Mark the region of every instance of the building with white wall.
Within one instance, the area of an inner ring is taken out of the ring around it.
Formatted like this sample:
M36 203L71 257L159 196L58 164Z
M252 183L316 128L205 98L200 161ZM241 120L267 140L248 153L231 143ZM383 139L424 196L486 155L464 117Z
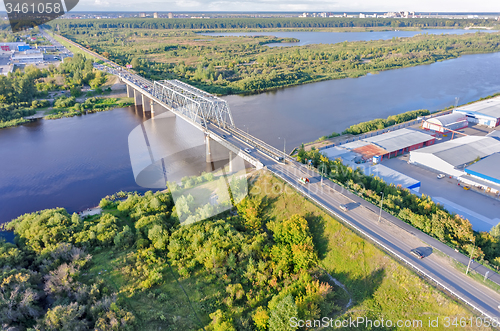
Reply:
M467 119L465 115L461 113L453 113L426 119L422 124L422 128L428 130L441 133L449 132L449 130L454 130L454 131L462 129L468 127L468 123Z
M466 136L451 140L435 145L410 152L410 157L408 162L414 164L422 166L433 170L439 173L443 173L452 176L459 177L465 174L464 168L468 166L479 159L482 159L495 153L500 153L500 141L491 137L470 136Z
M469 122L482 125L485 125L489 127L495 127L500 125L500 97L494 98L478 102L460 107L454 110L454 113L458 113L462 114L466 117Z

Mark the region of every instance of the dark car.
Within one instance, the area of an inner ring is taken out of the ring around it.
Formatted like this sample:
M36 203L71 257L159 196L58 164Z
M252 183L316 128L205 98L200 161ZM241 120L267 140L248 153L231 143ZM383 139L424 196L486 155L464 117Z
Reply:
M411 254L420 259L424 258L425 257L424 254L417 249L413 249L409 252L411 252Z

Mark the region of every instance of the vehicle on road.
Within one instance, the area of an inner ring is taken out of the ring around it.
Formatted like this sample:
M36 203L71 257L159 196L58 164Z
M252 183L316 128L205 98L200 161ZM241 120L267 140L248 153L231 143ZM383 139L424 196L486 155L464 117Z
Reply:
M301 177L299 180L299 182L302 182L300 183L305 184L310 183L310 182L309 178L305 177Z
M463 189L466 190L470 190L470 186L464 186Z
M348 210L347 206L345 204L341 204L339 207L341 210L347 212Z
M441 179L445 177L445 175L443 174L438 174L437 177L439 179Z
M416 248L410 251L411 254L420 259L424 258L425 257L423 253L421 252Z
M251 152L252 151L248 148L245 148L244 150L245 152L250 154Z
M226 139L226 135L224 134L223 134L220 136L224 139Z

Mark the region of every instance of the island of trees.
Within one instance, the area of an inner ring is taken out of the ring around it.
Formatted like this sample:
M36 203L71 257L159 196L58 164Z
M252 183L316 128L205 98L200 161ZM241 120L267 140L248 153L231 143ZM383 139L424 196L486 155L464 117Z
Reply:
M495 52L500 50L500 33L473 33L461 35L428 35L424 33L411 38L395 38L388 40L349 42L328 45L322 44L288 47L268 47L267 43L287 41L282 39L269 36L218 37L201 35L192 30L196 27L184 29L173 27L165 28L161 25L154 26L156 20L112 20L57 20L57 32L123 66L131 64L137 73L152 80L169 79L180 79L214 94L223 94L257 92L275 88L326 80L360 76L385 70L421 65L454 58L464 54ZM191 20L192 24L215 24L216 20L205 23ZM55 30L55 22L51 22L51 28ZM165 20L163 24L172 24Z

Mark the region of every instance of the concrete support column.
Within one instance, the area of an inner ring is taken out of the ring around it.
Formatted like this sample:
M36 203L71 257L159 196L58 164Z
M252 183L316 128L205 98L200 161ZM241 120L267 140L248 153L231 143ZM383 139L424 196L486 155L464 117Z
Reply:
M138 91L135 89L134 90L134 98L135 104L136 106L141 105L142 105L142 100L141 96L142 94Z
M154 107L155 103L151 98L150 100L150 105L151 117L154 117L155 112Z
M232 173L233 171L233 155L232 151L229 151L229 173Z
M149 110L149 104L148 99L143 93L142 95L142 102L143 112L145 112Z
M132 96L133 98L133 88L127 84L126 83L127 93L127 97L131 98Z
M207 163L211 163L212 162L211 149L210 143L210 139L209 135L205 135L206 154L206 161Z

